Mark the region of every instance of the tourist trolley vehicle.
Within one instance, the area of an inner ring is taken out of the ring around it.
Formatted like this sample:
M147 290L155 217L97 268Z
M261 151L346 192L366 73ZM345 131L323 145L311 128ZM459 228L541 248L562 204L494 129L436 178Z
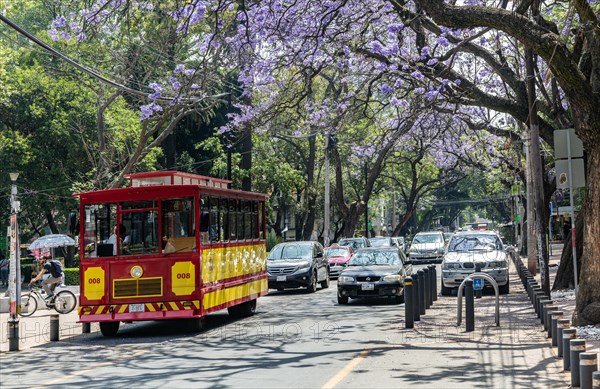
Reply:
M74 194L80 198L80 295L79 318L82 323L99 322L101 331L106 336L116 335L121 321L177 319L188 318L193 327L200 330L203 316L226 307L231 315L241 317L254 314L257 298L267 293L265 230L265 195L228 189L230 181L173 171L129 174L130 187Z

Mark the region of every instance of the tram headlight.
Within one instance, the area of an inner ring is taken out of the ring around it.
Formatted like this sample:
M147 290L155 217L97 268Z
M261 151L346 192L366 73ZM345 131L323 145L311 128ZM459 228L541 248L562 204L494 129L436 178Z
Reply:
M130 271L131 276L135 278L140 278L143 274L143 270L141 266L137 265L135 266L133 266Z

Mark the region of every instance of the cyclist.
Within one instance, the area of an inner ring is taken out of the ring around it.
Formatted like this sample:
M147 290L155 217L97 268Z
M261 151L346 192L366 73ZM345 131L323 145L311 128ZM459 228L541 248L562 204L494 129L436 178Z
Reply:
M33 283L38 281L44 274L49 273L50 277L42 281L42 285L47 295L46 299L51 299L54 295L54 290L58 284L62 284L64 277L64 273L62 265L60 261L52 259L46 256L41 256L38 260L39 263L43 265L42 270L37 274L35 278L30 281L29 285L33 284Z

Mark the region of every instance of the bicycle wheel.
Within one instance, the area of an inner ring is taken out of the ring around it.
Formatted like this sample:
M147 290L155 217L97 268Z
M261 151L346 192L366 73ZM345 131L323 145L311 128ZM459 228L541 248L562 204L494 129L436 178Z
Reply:
M61 314L65 314L71 312L75 308L77 304L77 300L75 295L71 292L67 290L64 290L57 293L54 302L54 309Z
M34 294L25 294L21 295L21 303L20 312L19 314L24 317L27 317L33 315L33 314L37 309L38 304L37 299L36 299Z

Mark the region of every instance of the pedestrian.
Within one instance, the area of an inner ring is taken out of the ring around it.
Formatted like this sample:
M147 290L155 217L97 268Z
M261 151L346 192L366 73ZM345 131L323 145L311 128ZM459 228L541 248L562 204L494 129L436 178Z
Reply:
M565 220L563 224L563 238L565 242L568 238L571 228L570 224Z

